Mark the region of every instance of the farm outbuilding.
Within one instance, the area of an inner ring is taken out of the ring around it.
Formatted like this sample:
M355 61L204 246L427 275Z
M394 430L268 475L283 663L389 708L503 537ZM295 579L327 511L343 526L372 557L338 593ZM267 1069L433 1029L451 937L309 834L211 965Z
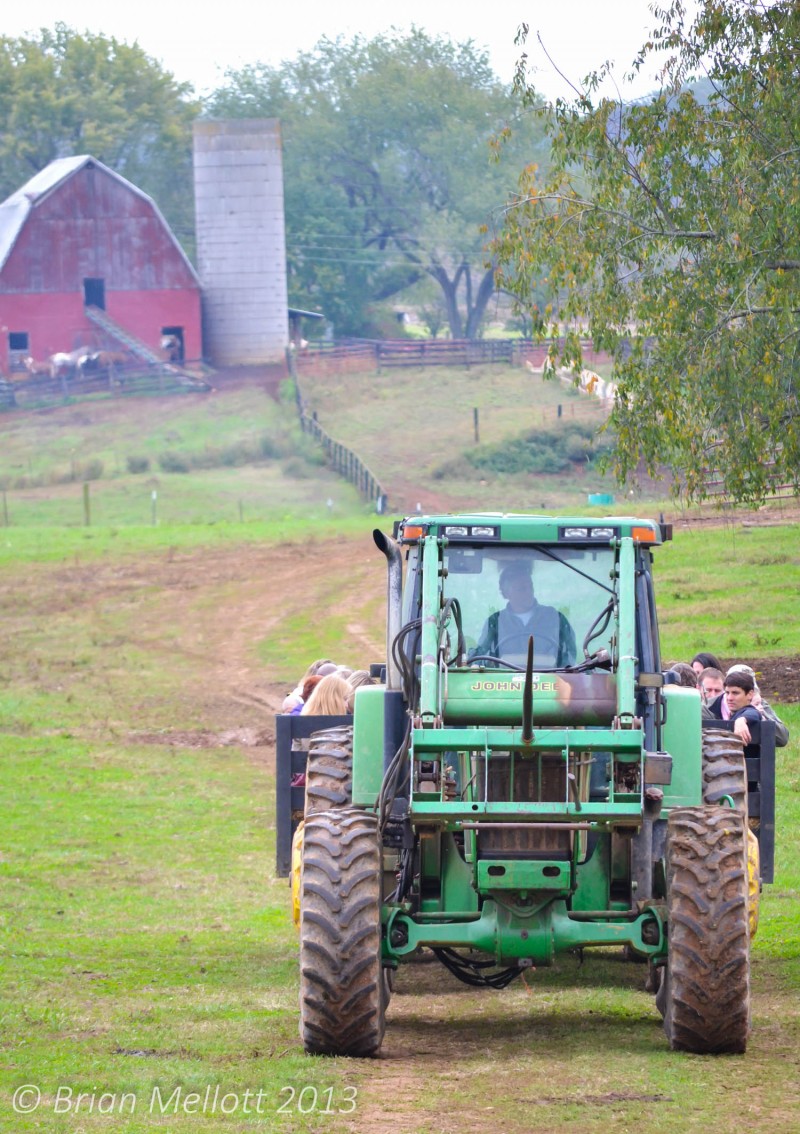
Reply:
M91 156L83 155L54 160L0 205L0 374L19 368L26 355L41 361L58 352L70 352L85 346L97 349L124 348L143 358L163 358L162 341L167 337L178 348L173 357L198 360L202 354L201 293L199 278L151 197Z

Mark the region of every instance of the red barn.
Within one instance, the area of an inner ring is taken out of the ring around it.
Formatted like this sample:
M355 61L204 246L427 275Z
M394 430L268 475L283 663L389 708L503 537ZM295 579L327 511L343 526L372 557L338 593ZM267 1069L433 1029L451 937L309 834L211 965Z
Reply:
M0 374L17 368L25 355L40 360L85 346L104 349L123 346L147 358L149 352L162 358L161 339L170 335L181 359L201 358L201 287L196 273L151 197L89 155L55 160L0 205Z

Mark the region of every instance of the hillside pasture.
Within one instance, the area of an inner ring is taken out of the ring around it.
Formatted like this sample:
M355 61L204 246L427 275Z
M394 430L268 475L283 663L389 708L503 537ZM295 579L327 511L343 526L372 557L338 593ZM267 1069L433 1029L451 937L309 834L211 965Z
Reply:
M411 510L419 502L424 510L441 506L515 510L572 509L585 507L588 493L618 491L609 478L598 475L593 458L600 444L588 445L585 437L573 441L573 459L555 472L543 472L535 460L528 471L504 473L502 461L492 461L492 452L525 438L532 431L550 438L551 444L602 430L608 411L598 399L577 390L571 383L556 379L546 380L523 367L498 366L388 370L379 373L329 374L324 377L302 377L301 388L307 404L330 434L355 450L389 488L400 511ZM475 409L478 413L478 442L475 438Z
M90 522L94 525L194 524L224 521L272 520L303 514L311 523L331 515L354 515L365 509L355 490L325 466L322 452L300 433L293 401L281 403L255 382L207 393L78 403L36 411L12 412L0 416L0 488L4 493L0 524L21 525L84 525L84 483L89 485Z

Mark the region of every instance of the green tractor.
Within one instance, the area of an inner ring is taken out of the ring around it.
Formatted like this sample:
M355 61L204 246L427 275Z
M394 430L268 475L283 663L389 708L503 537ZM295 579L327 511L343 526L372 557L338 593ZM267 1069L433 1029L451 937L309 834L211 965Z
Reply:
M643 961L671 1048L699 1053L741 1053L749 1032L750 948L760 886L756 828L771 881L774 787L762 747L746 754L738 737L720 727L704 731L698 692L673 683L662 671L652 573L652 550L671 535L666 525L632 518L570 519L515 515L414 516L373 537L388 563L387 656L382 683L357 690L353 721L320 730L308 743L303 821L296 838L295 895L300 930L301 1034L307 1052L370 1057L380 1049L395 970L425 949L470 986L503 987L529 967L551 965L560 953L612 945Z

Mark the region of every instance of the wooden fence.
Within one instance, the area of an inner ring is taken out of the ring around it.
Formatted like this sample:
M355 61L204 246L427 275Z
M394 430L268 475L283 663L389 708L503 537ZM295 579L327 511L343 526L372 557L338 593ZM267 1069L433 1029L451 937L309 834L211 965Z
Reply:
M68 402L74 399L99 396L114 397L150 394L168 394L184 392L207 392L212 388L205 379L194 377L168 364L154 365L138 362L134 364L119 365L70 377L53 378L48 375L33 376L14 381L0 378L0 408L4 409L44 407Z
M495 364L543 366L550 344L517 339L453 340L445 339L401 340L344 340L333 343L312 343L293 355L297 371L308 376L322 377L339 372L376 371L398 368L423 368L439 366L466 367ZM584 364L589 367L609 362L609 356L603 352L595 352L589 340L582 342Z
M298 414L302 430L314 438L323 448L334 470L356 487L357 491L366 499L375 502L377 513L383 513L387 510L388 498L384 488L368 467L354 451L332 438L320 424L315 413L308 411L303 396L294 352L290 350L287 354L287 365L295 385Z

